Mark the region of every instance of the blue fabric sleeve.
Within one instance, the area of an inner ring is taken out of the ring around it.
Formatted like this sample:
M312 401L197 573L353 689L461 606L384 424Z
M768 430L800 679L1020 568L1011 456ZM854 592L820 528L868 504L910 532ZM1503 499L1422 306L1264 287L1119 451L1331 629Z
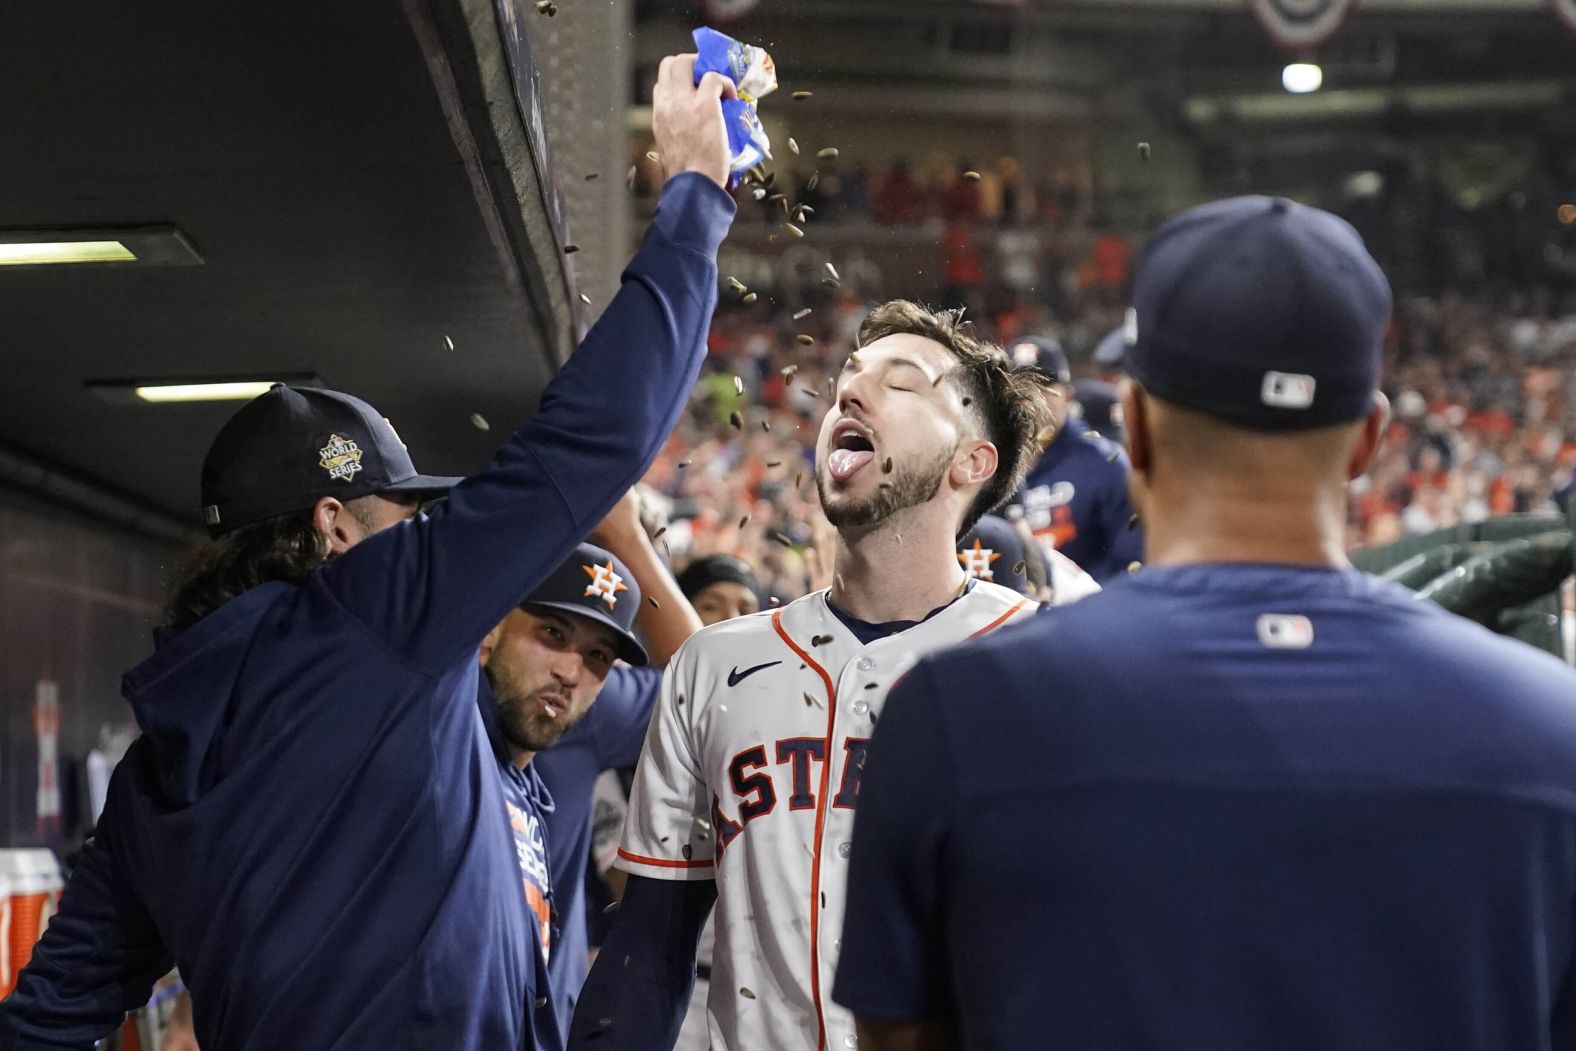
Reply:
M693 989L697 943L717 896L714 881L664 881L631 874L611 930L582 989L571 1024L568 1049L587 1048L593 1051L671 1051L678 1037Z
M314 579L405 662L430 673L446 668L477 647L484 634L555 568L646 470L679 419L705 354L707 330L717 297L716 251L735 213L732 197L704 176L689 172L670 179L643 246L622 275L622 288L542 396L539 414L513 435L486 469L462 482L432 514L379 533L324 568Z
M663 673L661 668L616 666L610 673L594 709L600 715L596 741L599 769L628 769L636 765L661 688Z
M11 996L0 1002L0 1045L11 1051L38 1049L90 1049L122 1023L127 1012L147 1004L154 982L173 967L172 959L149 914L123 876L104 821L86 845L62 895L59 910L40 939Z
M894 685L870 744L854 822L842 947L832 997L860 1017L884 1020L916 1020L950 1014L951 999L941 890L945 824L956 800L957 780L931 670L923 662Z
M1106 545L1105 556L1100 567L1086 568L1099 582L1125 573L1132 562L1143 560L1143 527L1128 528L1134 512L1126 481L1127 473L1112 470L1101 497L1101 525Z

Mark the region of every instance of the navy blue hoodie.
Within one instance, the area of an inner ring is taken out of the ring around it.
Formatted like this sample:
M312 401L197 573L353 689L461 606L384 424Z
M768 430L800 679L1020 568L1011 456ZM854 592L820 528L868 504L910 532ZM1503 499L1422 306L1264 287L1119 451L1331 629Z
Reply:
M88 1048L146 998L153 980L175 962L192 990L196 1031L204 1051L334 1048L503 1049L529 1047L539 945L525 900L497 764L479 715L477 649L482 636L547 576L642 474L673 428L698 372L717 291L715 253L734 213L730 196L701 176L687 173L670 180L644 247L625 271L622 290L545 393L537 417L513 436L486 470L462 483L433 514L379 533L319 570L304 585L268 584L244 594L160 646L122 685L144 732L114 773L103 816L15 993L0 1006L0 1043L9 1048Z
M1143 559L1143 529L1130 526L1133 510L1128 491L1129 460L1120 445L1091 431L1082 420L1070 417L1032 468L1012 502L1023 507L1030 528L1040 541L1066 555L1101 583L1127 571L1131 563Z

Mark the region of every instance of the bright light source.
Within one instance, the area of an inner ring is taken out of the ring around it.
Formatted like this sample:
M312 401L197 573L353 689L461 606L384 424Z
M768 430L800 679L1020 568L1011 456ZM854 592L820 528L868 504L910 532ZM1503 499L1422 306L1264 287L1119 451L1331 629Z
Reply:
M1286 91L1298 94L1316 92L1322 85L1323 75L1321 67L1313 63L1292 63L1285 66L1282 73L1282 82Z
M274 386L274 381L250 381L137 386L133 390L137 396L147 402L158 403L231 400L248 400L267 392Z
M1567 224L1576 223L1576 204L1567 203L1560 206L1557 211L1557 217L1562 224Z
M79 241L0 243L0 265L28 265L90 263L135 262L138 257L119 240L87 240Z
M1378 196L1384 189L1384 178L1378 171L1366 170L1353 173L1345 180L1345 187L1347 194L1353 197L1364 198Z

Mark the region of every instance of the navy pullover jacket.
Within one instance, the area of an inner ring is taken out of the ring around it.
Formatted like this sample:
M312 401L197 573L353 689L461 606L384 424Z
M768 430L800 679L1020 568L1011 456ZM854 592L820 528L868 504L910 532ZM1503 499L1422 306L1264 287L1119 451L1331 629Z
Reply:
M477 649L482 636L556 567L646 469L673 427L696 378L716 297L715 253L734 213L731 197L700 174L682 174L669 181L645 244L625 272L620 293L543 395L539 414L508 441L488 469L462 483L432 515L383 531L295 585L274 582L249 591L163 644L122 685L144 732L114 773L103 816L15 993L0 1006L0 1044L8 1048L88 1048L146 1000L152 982L175 962L192 990L196 1032L204 1051L339 1048L505 1049L529 1047L536 945L496 764L477 706Z
M1143 530L1131 526L1133 512L1128 491L1129 462L1121 445L1091 431L1081 419L1070 418L1031 469L1012 502L1021 505L1034 536L1071 559L1101 583L1127 571L1131 563L1143 559Z

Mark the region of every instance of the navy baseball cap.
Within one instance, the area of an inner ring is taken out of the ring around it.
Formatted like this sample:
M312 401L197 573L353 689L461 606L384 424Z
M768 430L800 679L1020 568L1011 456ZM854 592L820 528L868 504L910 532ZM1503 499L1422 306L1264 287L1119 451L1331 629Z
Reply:
M685 597L692 600L706 587L719 582L731 582L741 585L760 598L761 589L758 579L752 568L742 560L729 554L721 553L699 558L690 563L676 578L676 583Z
M994 515L983 515L957 546L958 558L968 576L993 582L1032 597L1033 589L1026 571L1026 559L1030 557L1020 536L1007 519Z
M1128 350L1128 341L1126 327L1113 330L1100 340L1093 353L1093 360L1098 367L1104 370L1111 371L1122 367Z
M1015 368L1036 368L1053 382L1068 383L1072 379L1067 355L1057 340L1038 336L1026 336L1014 342L1009 353Z
M333 390L278 385L242 406L215 436L202 466L201 490L205 524L214 538L248 524L310 508L321 498L331 496L345 501L382 492L408 492L423 497L440 495L462 479L419 474L392 424L367 402Z
M1116 387L1109 383L1094 379L1079 379L1073 385L1076 399L1081 411L1081 418L1092 430L1119 443L1125 442L1125 429L1123 425L1121 405Z
M1145 389L1161 399L1257 429L1286 431L1358 420L1369 412L1379 381L1383 337L1391 306L1390 285L1354 229L1335 215L1281 198L1246 196L1219 201L1186 211L1163 224L1148 242L1136 272L1127 370Z
M618 638L618 657L632 666L645 666L649 660L646 650L632 630L642 601L639 586L625 565L606 549L583 542L558 569L520 604L522 609L545 607L589 618L612 629Z

